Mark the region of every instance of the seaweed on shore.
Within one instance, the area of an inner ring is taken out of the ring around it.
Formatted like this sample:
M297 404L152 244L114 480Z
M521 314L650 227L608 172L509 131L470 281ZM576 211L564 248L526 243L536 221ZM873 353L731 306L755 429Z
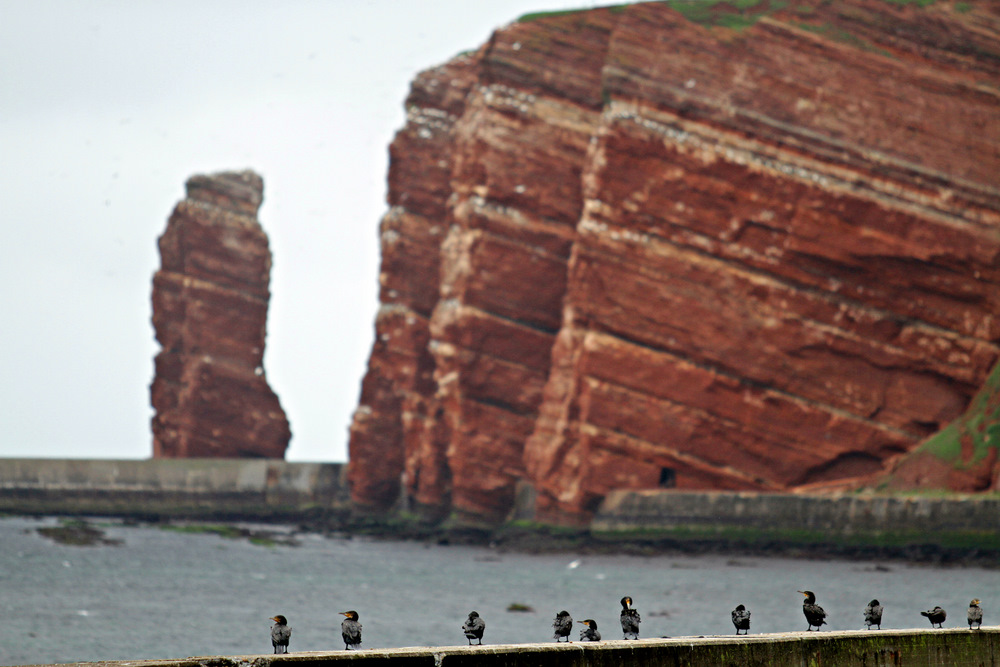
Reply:
M123 544L123 540L107 538L103 531L84 520L78 519L66 519L61 521L60 525L36 528L37 533L60 544L70 546L119 546Z
M207 534L214 534L227 539L245 539L254 545L272 547L277 545L288 546L298 546L299 542L290 536L273 531L252 529L228 524L212 524L190 523L178 524L168 523L160 526L161 529L184 533Z

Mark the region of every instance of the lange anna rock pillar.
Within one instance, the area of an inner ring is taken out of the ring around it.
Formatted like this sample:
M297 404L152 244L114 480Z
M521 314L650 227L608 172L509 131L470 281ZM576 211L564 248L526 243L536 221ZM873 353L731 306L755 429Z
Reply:
M155 358L155 377L151 386L153 449L153 458L234 457L283 458L291 435L288 421L277 396L269 386L263 369L271 260L267 237L256 216L263 197L263 178L250 171L193 176L186 183L187 197L177 204L158 243L162 267L154 274L152 295L154 332L163 349Z

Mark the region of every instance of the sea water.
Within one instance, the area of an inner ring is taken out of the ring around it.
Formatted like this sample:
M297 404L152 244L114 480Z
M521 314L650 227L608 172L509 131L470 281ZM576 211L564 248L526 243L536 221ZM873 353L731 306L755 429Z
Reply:
M487 623L484 644L552 641L552 618L564 608L577 620L595 619L605 639L620 639L619 599L629 594L642 617L640 637L733 634L729 611L742 602L752 611L751 634L806 630L799 590L811 589L828 613L828 629L861 629L865 604L874 596L885 606L883 628L931 627L918 612L940 604L950 613L945 627L966 626L965 611L971 598L981 597L987 626L1000 621L1000 571L982 568L745 556L737 552L706 556L651 556L505 553L491 548L327 536L280 527L297 545L263 545L213 534L179 532L152 525L99 524L106 537L118 545L66 546L38 534L37 527L59 525L55 519L0 518L0 592L3 616L0 655L1 665L238 654L271 653L269 617L283 613L293 629L290 651L342 650L339 611L358 610L363 628L363 648L466 644L460 628L470 610L477 610ZM507 611L512 604L529 607L532 611Z

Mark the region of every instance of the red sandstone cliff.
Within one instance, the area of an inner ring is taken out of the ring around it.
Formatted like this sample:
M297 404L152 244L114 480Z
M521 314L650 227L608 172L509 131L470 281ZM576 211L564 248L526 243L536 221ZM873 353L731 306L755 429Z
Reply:
M585 518L608 489L657 487L788 490L802 486L875 474L962 412L1000 356L1000 86L1000 14L990 2L902 6L877 0L760 4L741 12L724 3L680 4L650 3L548 16L503 27L478 52L420 74L407 101L408 122L391 146L389 212L382 222L381 307L374 346L351 431L350 476L355 503L379 509L395 503L400 487L421 511L497 521L509 512L519 481L535 486L539 517L562 522Z
M153 278L153 325L162 350L155 359L156 372L151 388L151 401L156 412L152 421L154 457L256 457L283 458L290 438L289 423L263 372L263 363L271 261L267 238L256 217L263 198L263 181L257 174L247 171L193 177L187 181L187 197L177 204L159 241L161 268Z

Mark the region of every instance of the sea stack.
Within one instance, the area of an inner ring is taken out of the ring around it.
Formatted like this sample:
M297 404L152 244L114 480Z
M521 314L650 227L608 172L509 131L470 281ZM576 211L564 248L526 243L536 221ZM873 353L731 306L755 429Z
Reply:
M162 348L155 360L155 375L151 388L153 447L153 458L232 457L283 458L291 435L288 421L275 393L268 384L263 367L271 258L267 237L256 216L263 199L263 179L254 172L246 171L192 176L186 183L187 196L177 204L158 243L162 265L154 276L152 295L154 332Z

